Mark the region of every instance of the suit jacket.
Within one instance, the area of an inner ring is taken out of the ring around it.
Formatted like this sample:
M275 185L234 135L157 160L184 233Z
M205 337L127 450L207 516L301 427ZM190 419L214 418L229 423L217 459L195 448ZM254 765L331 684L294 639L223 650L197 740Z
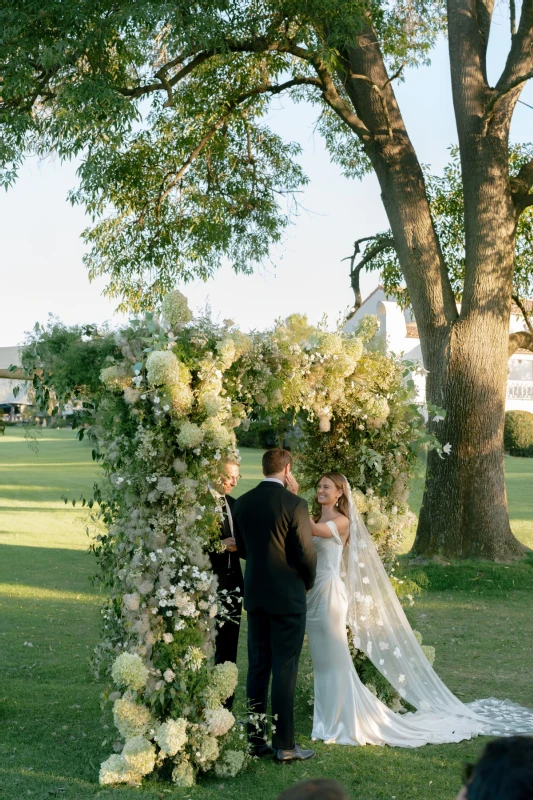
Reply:
M218 577L218 591L225 589L229 591L239 587L242 591L244 587L244 583L240 561L239 552L213 552L209 554L211 564L213 571ZM220 539L230 538L233 535L224 504L223 509L223 518L220 528ZM225 496L232 516L235 503L235 499L228 495Z
M235 537L240 556L246 559L244 594L244 604L247 611L263 611L274 614L301 614L306 612L306 591L313 587L316 573L316 553L313 543L308 508L306 501L290 492L277 482L265 481L236 500L233 516Z

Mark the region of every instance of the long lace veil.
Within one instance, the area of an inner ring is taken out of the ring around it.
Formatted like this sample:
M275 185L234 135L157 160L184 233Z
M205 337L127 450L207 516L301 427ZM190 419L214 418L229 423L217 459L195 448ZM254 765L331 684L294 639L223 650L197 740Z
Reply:
M519 732L533 732L533 711L510 702L492 699L481 700L465 705L442 682L427 659L416 638L380 559L373 541L355 504L348 481L345 477L344 491L349 501L350 527L349 544L344 548L342 575L347 590L348 604L347 623L356 647L364 652L402 697L419 711L448 715L472 719L472 733L489 733L502 735Z

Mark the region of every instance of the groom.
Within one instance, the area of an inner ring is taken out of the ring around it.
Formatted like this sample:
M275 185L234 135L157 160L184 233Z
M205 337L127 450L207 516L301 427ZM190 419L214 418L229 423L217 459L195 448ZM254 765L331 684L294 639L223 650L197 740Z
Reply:
M248 657L247 694L252 713L266 714L270 676L272 672L272 712L276 729L272 739L276 760L283 762L309 759L315 754L313 750L302 750L294 741L294 699L299 659L304 639L306 616L306 592L315 584L316 560L307 502L296 495L298 486L291 473L292 457L289 452L276 448L265 452L262 459L264 479L259 485L239 498L234 505L234 535L240 556L246 559L244 602L248 620ZM249 737L255 754L260 756L272 753L272 749L265 743L264 731L249 725Z

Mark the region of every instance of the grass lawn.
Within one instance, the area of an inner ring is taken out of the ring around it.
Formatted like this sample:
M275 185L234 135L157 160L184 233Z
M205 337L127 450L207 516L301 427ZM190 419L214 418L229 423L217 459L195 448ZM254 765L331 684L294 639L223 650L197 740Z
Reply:
M346 786L354 800L384 800L417 798L454 799L463 761L475 759L485 741L481 739L460 744L408 750L368 747L363 748L317 745L318 755L311 763L286 766L260 761L234 780L204 779L200 785L185 791L147 781L142 790L100 788L97 783L99 763L110 754L113 737L110 718L99 709L99 697L103 687L91 681L86 658L99 638L99 596L88 580L94 568L80 510L63 504L61 494L75 497L88 492L98 472L91 462L89 447L76 441L70 431L43 431L37 456L28 448L21 429L9 429L0 444L0 800L64 798L70 800L94 798L154 800L168 797L208 800L224 797L272 800L281 789L304 777L333 776ZM427 569L432 585L408 612L413 624L437 650L436 668L443 679L465 701L487 696L506 697L533 707L530 668L533 616L530 612L533 568L527 563L512 566L476 565ZM533 547L533 460L507 459L507 479L513 529L521 540ZM244 451L240 492L252 487L260 476L259 451ZM302 687L297 706L298 741L309 744L311 710ZM309 669L307 652L303 652L302 673ZM241 670L245 671L245 651L241 646Z

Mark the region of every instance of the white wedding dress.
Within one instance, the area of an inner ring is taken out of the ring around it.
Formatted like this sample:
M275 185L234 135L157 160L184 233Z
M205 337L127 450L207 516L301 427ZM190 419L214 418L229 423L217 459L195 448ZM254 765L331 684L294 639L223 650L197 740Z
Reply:
M318 556L316 582L307 599L307 631L314 671L314 711L312 737L330 743L353 745L367 744L412 747L461 741L479 735L506 735L533 733L533 711L504 700L481 700L465 705L447 689L428 662L416 639L391 585L363 520L350 500L350 545L344 547L334 522L327 522L332 538L313 537ZM354 667L348 645L347 624L357 647L363 649L379 670L408 702L419 710L415 713L395 714L369 691L360 680ZM351 498L348 484L346 494Z

